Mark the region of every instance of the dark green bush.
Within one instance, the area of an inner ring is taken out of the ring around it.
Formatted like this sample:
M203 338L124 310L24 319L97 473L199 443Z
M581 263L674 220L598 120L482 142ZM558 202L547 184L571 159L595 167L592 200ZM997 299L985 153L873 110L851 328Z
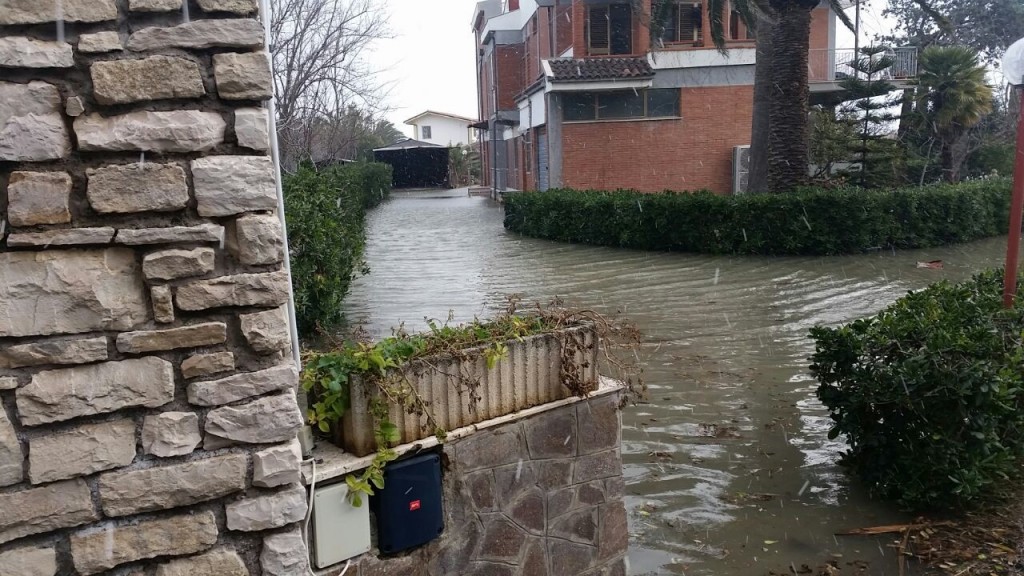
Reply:
M317 169L308 164L303 165L294 173L285 176L283 180L285 207L298 327L301 336L306 337L334 330L343 320L342 302L355 275L365 270L363 255L365 240L365 211L386 199L391 183L391 168L385 164L357 163Z
M952 244L1007 232L1011 183L1003 178L967 183L892 190L841 189L837 190L807 189L784 194L718 195L709 192L646 194L633 191L591 191L557 190L509 194L505 198L505 227L513 232L552 240L639 249L724 254L785 254L824 255L852 253L881 248L911 248Z
M905 296L875 316L837 328L816 327L810 331L817 344L810 370L821 383L816 394L830 411L834 424L828 436L846 435L850 447L840 460L876 494L915 509L955 508L997 491L1010 480L1015 483L1024 446L1024 357L1021 338L1024 327L1024 304L1009 310L1002 309L1002 271L984 273L957 285L944 281Z

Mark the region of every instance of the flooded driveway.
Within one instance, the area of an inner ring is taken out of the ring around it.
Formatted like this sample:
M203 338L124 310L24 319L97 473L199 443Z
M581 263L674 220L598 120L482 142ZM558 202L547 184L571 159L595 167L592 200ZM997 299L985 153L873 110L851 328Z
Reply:
M959 280L982 268L1000 265L1006 239L994 239L951 248L828 258L718 257L632 251L554 243L511 235L502 228L502 209L484 198L470 198L463 191L399 193L369 216L367 258L372 273L357 280L345 305L351 321L363 323L372 334L385 335L402 321L411 329L422 329L424 317L443 319L453 310L456 321L489 315L503 306L505 294L521 293L526 301L563 297L570 303L608 312L621 312L639 324L646 336L646 379L650 387L650 403L628 409L624 414L623 451L631 532L630 573L732 576L758 576L774 570L780 574L835 558L842 568L854 561L870 562L869 574L898 574L891 538L833 537L835 531L908 520L888 506L873 502L847 481L834 461L843 444L826 440L829 420L814 396L815 383L805 370L813 348L806 331L815 324L836 324L874 313L906 292L943 278ZM916 269L916 261L944 260L944 270Z

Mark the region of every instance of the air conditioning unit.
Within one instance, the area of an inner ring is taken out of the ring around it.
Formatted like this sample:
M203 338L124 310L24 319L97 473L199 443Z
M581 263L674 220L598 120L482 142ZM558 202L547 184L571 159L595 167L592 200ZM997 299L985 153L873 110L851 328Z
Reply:
M750 145L744 145L742 146L735 146L733 152L733 194L742 194L746 192L749 178L750 162Z

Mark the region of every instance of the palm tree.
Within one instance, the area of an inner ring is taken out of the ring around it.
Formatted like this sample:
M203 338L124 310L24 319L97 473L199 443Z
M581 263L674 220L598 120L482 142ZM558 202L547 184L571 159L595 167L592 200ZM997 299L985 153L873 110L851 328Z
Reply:
M970 48L962 46L932 46L922 51L919 61L919 76L917 82L923 89L919 94L919 105L926 127L940 145L940 156L944 179L952 183L959 180L959 162L954 156L954 148L969 128L979 123L992 109L993 95L992 88L986 82L986 69L979 61L977 53Z

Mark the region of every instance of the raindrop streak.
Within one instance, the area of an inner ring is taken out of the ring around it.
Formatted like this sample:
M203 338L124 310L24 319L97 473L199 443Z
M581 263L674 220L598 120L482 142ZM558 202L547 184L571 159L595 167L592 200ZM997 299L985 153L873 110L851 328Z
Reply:
M190 23L189 4L188 0L185 0L182 5L182 11L183 23Z
M718 285L719 281L720 273L720 268L716 268L713 283L714 285Z
M57 41L63 43L65 40L65 35L63 7L63 0L57 0L55 4L55 11L56 29Z
M141 152L140 154L140 158L138 164L138 166L140 170L144 168L145 164L145 152Z

